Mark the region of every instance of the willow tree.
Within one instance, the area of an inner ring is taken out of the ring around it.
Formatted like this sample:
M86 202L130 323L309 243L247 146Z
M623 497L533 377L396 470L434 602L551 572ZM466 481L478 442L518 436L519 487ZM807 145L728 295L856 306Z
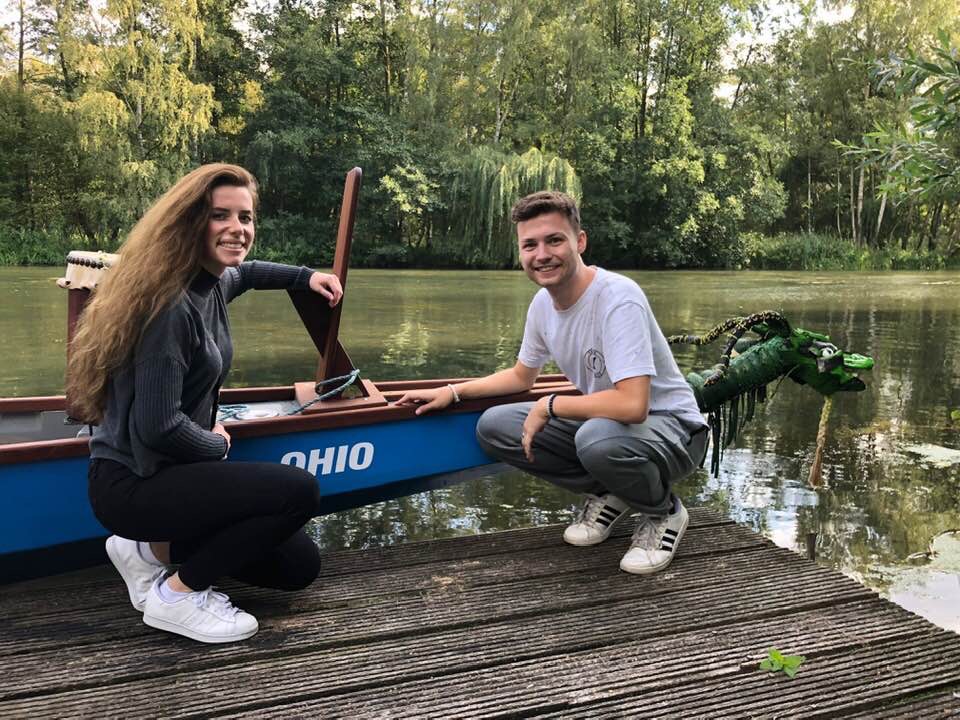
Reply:
M543 190L563 191L579 200L581 193L580 181L572 165L563 158L532 148L523 154L504 153L488 147L473 149L465 158L451 188L448 203L450 221L449 246L470 265L514 266L517 261L517 245L510 220L510 210L517 199L530 193Z
M96 34L80 52L82 66L91 69L84 85L70 105L79 127L79 144L84 152L97 158L100 178L86 191L88 204L112 209L101 221L112 236L136 218L159 193L192 164L198 138L209 129L214 102L211 86L191 81L196 45L202 40L203 31L196 0L109 0L95 20Z

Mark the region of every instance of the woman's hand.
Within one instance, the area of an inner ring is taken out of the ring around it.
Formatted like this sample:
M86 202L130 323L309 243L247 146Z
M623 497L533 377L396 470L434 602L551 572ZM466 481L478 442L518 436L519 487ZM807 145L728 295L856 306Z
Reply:
M227 446L227 450L224 455L224 459L228 455L231 445L231 437L229 433L225 430L224 426L220 423L216 423L212 430L212 432L221 436L226 440Z
M329 306L333 307L337 305L343 296L343 290L339 279L336 275L314 272L309 279L309 286L312 291L317 293L328 299Z

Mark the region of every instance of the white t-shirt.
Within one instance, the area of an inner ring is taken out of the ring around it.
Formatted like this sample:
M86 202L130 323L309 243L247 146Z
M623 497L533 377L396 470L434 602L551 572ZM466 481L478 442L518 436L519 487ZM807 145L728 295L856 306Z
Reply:
M627 277L596 268L596 275L584 293L571 308L557 310L547 290L543 288L534 296L528 310L523 340L517 359L527 367L540 369L551 357L562 371L584 395L613 388L615 383L631 377L651 376L649 408L650 412L668 412L693 426L706 426L693 392L681 373L641 288Z

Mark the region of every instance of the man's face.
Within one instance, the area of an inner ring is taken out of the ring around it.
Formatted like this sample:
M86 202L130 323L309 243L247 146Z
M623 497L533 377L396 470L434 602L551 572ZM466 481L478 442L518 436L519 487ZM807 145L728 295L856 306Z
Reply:
M550 212L517 223L520 262L522 267L530 279L541 287L554 288L560 287L572 280L581 265L580 254L586 249L586 235L584 231L575 232L568 219L561 212Z

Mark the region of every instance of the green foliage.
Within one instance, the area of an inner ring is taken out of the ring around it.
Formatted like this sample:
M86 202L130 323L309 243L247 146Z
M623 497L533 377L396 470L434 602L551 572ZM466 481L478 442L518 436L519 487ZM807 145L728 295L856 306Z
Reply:
M760 270L854 271L861 270L879 271L888 270L916 271L954 269L960 267L960 257L948 261L942 255L924 250L904 249L897 247L882 249L871 249L860 246L849 239L826 234L784 233L775 236L765 237L758 234L748 234L745 239L745 266Z
M821 271L832 270L848 270L861 269L861 249L851 242L829 235L800 233L796 234L782 234L767 238L752 237L749 245L748 266L756 269L773 270L796 269Z
M533 147L521 155L501 153L486 146L473 150L459 166L447 203L450 210L451 234L458 255L475 264L477 259L482 258L495 266L510 267L517 261L517 247L509 216L511 207L518 198L530 193L542 190L556 190L565 192L578 199L581 193L580 181L570 163L559 157L549 157Z
M876 71L881 83L894 85L898 94L910 98L910 129L902 126L894 130L878 124L875 131L864 135L864 147L860 152L869 160L883 166L888 174L881 190L905 199L916 197L925 200L941 198L953 201L960 199L960 48L951 45L949 36L941 31L939 37L940 45L933 49L930 59L912 55L906 58L892 57L888 62L878 63Z
M332 266L335 241L335 229L332 222L293 213L280 212L259 219L253 253L256 258L271 261L325 267Z
M124 0L96 6L88 0L28 0L21 73L18 31L5 35L0 101L0 216L7 225L114 247L151 201L186 170L202 162L225 160L248 165L261 182L260 256L295 262L320 262L329 257L345 171L356 164L365 168L354 259L367 264L510 268L517 260L509 209L520 194L543 188L561 189L581 198L589 261L615 267L950 267L960 254L960 209L956 189L958 65L947 33L926 57L911 55L910 47L928 47L938 27L960 29L954 0L859 0L852 16L833 24L817 23L805 5L800 26L787 24L761 6L716 0L687 3L638 0L387 2L280 2L251 13L240 0ZM843 154L834 141L863 152ZM912 135L882 129L910 126Z
M797 673L800 667L805 660L805 656L792 655L784 656L780 651L775 648L768 649L768 656L760 662L759 669L771 672L782 672L792 679Z
M66 234L58 229L31 230L23 227L16 228L0 225L0 265L40 265L63 266L69 251L78 249L93 250L105 249L110 245L105 241L89 241L81 236Z

